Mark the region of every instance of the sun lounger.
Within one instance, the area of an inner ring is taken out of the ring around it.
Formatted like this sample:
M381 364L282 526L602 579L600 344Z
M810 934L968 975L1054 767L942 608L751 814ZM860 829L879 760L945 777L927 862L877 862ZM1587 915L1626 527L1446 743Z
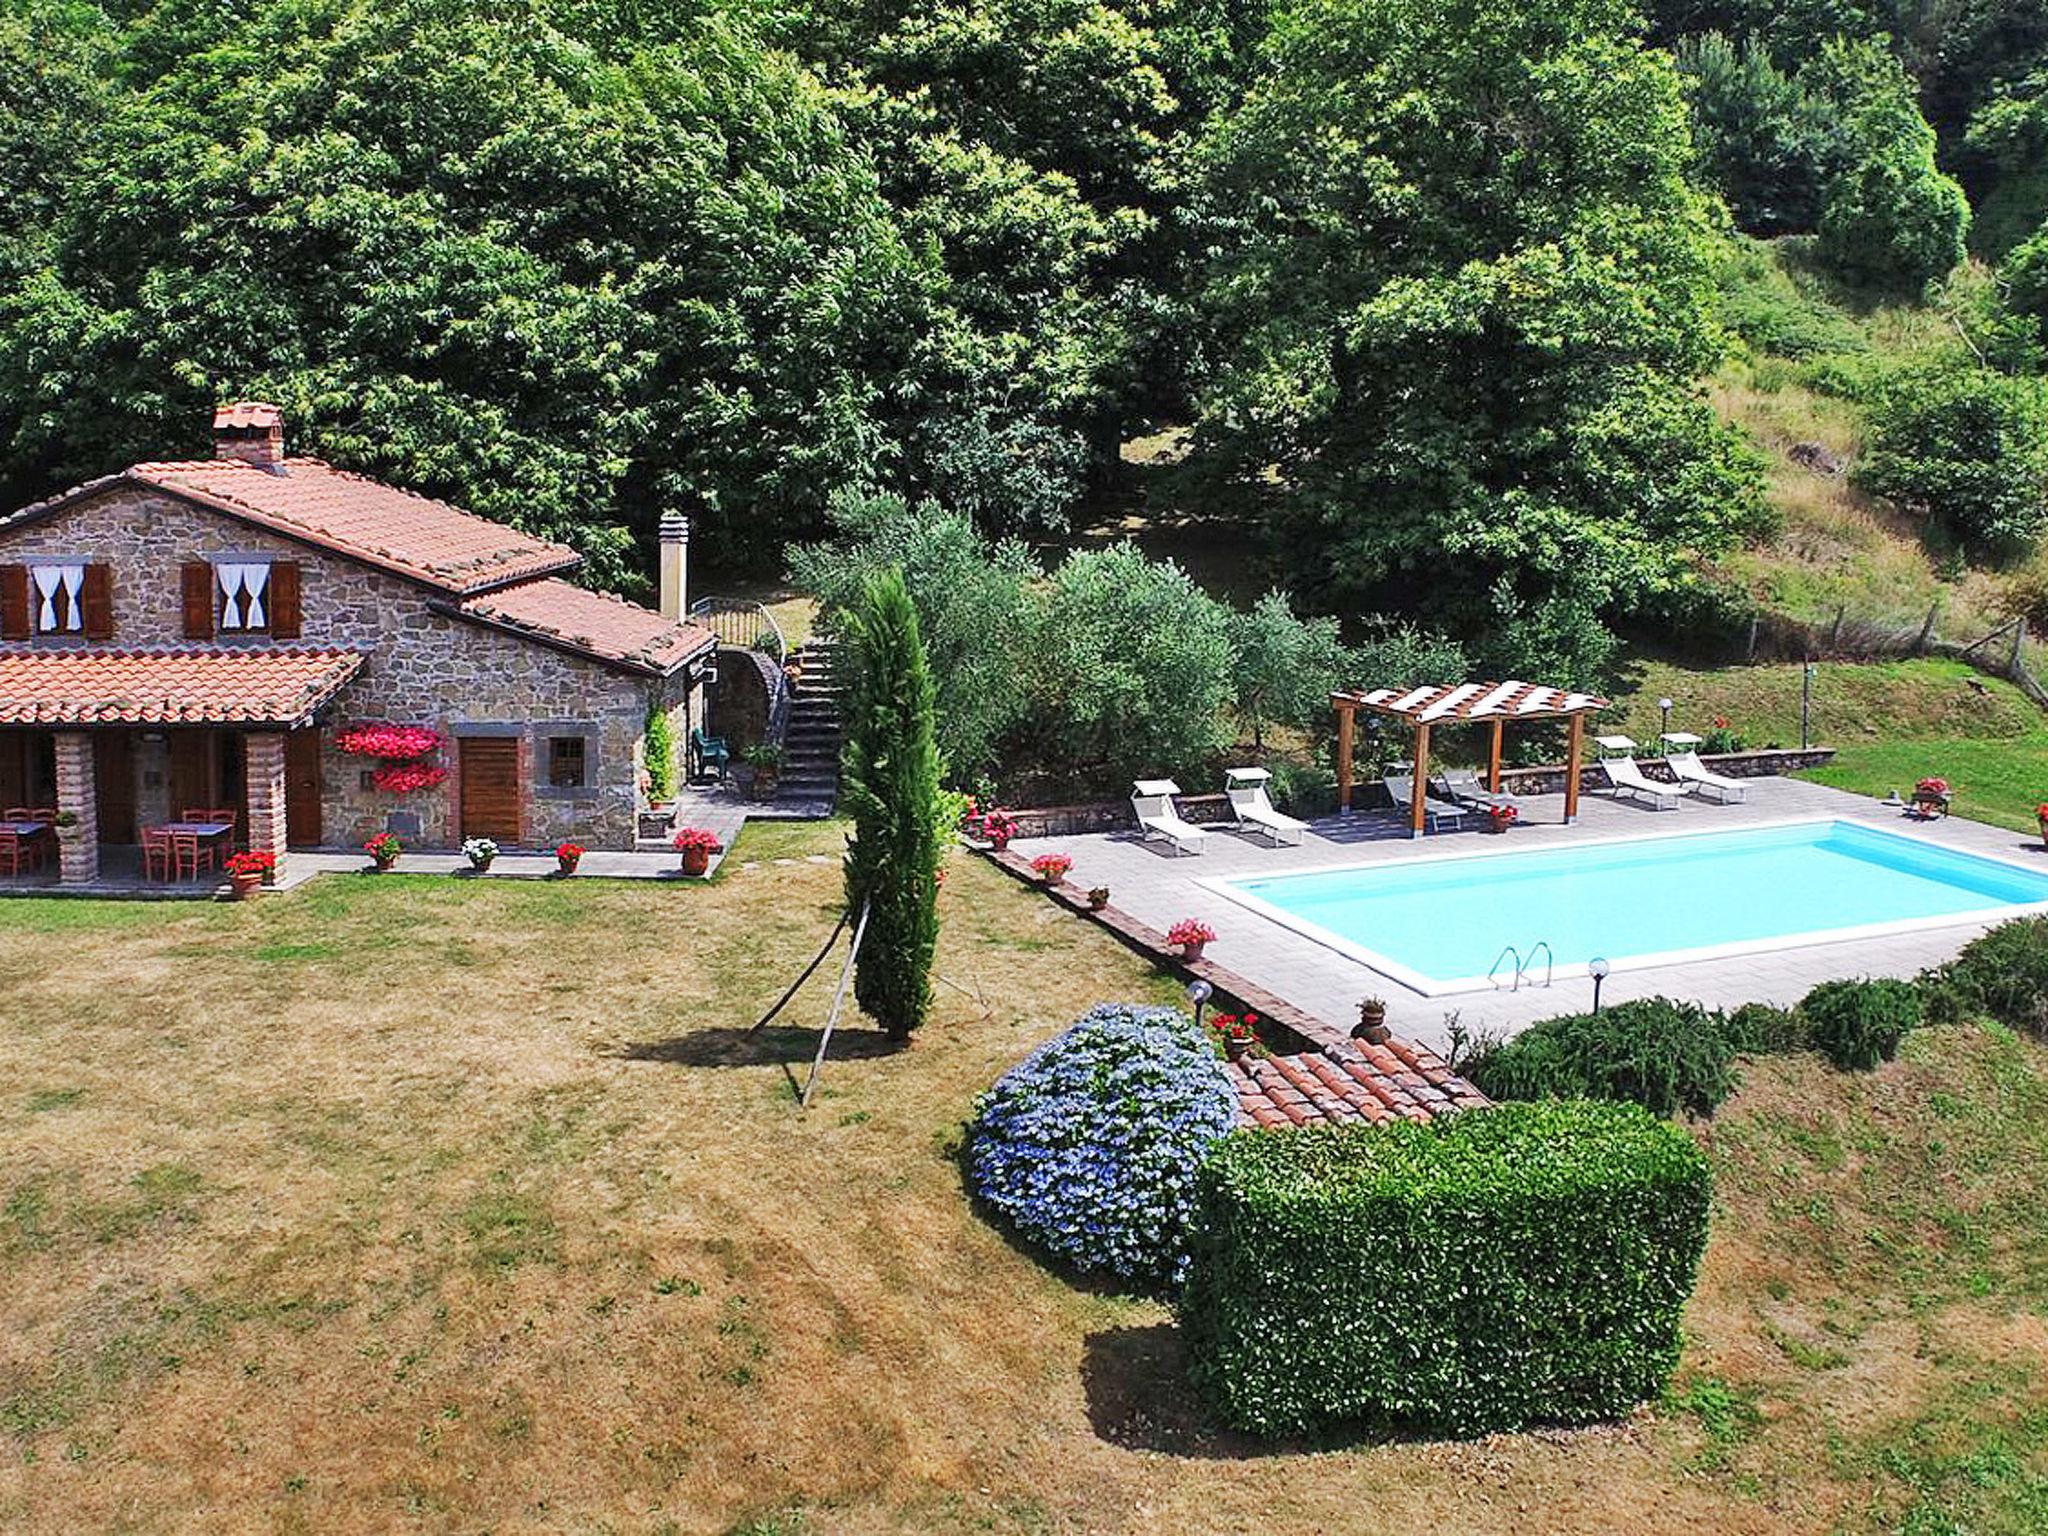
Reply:
M1226 792L1240 829L1261 832L1276 845L1301 842L1307 823L1278 811L1270 802L1266 785L1272 775L1261 768L1233 768L1226 771Z
M1617 798L1624 793L1650 799L1656 809L1678 809L1681 797L1679 786L1652 781L1643 774L1639 765L1631 755L1604 759L1600 763Z
M1382 781L1398 810L1412 818L1413 810L1414 780L1412 775L1384 775ZM1461 824L1464 810L1455 804L1430 799L1425 793L1425 815L1428 825L1433 827L1446 820L1454 826Z
M1745 800L1747 786L1743 781L1716 773L1705 766L1696 752L1689 751L1673 754L1667 758L1667 763L1682 785L1698 793L1712 794L1722 802Z
M1135 781L1131 802L1145 840L1163 838L1172 842L1177 849L1199 854L1208 835L1204 830L1184 820L1174 806L1172 797L1182 792L1172 780Z
M1440 776L1444 797L1454 802L1481 808L1507 807L1519 809L1519 798L1506 792L1495 792L1487 789L1475 771L1447 772Z

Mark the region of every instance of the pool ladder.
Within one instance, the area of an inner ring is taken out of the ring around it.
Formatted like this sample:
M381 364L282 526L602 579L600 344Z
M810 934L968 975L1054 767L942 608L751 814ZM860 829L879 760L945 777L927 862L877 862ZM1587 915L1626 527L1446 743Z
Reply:
M1487 975L1488 982L1498 989L1497 977L1504 962L1512 959L1514 963L1512 991L1519 991L1526 980L1532 987L1539 984L1528 980L1540 952L1544 961L1543 978L1540 985L1547 988L1551 985L1554 963L1554 954L1548 941L1539 941L1530 948L1526 960L1514 945L1505 945Z

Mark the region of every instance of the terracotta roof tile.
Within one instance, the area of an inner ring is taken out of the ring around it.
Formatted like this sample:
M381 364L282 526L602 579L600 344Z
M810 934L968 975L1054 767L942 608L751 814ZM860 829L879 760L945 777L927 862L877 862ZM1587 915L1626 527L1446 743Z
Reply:
M0 725L229 724L296 725L333 697L355 674L363 659L356 652L297 649L259 650L185 648L172 650L75 649L36 651L0 651Z
M138 463L125 472L129 478L193 498L253 524L307 540L461 596L575 567L581 558L568 547L544 541L445 503L335 468L316 458L287 458L278 472L234 459Z
M668 672L714 645L715 635L701 626L670 621L656 612L609 594L596 593L558 579L544 579L502 588L465 600L457 610L461 614L555 641L602 659Z
M1433 1053L1396 1035L1380 1046L1351 1041L1330 1044L1320 1052L1247 1059L1226 1068L1238 1098L1240 1124L1275 1129L1314 1123L1380 1123L1396 1119L1425 1122L1445 1113L1486 1106L1490 1101Z

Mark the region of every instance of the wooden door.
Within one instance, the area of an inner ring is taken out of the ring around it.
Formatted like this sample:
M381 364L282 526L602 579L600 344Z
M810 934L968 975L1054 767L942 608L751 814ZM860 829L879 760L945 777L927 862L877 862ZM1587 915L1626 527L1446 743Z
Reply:
M0 809L32 806L30 760L31 733L17 730L0 731Z
M212 807L217 805L218 785L212 732L201 729L179 729L168 732L168 811L171 819L180 819L187 808Z
M517 739L500 737L465 737L458 740L460 784L460 834L463 838L486 837L505 845L517 844L520 837L520 790Z
M127 731L103 731L93 734L94 749L95 795L99 842L109 844L133 845L138 842L136 822L136 790L132 735Z
M286 799L287 841L289 846L318 846L322 840L322 799L324 784L321 756L321 734L317 726L289 733L286 742Z

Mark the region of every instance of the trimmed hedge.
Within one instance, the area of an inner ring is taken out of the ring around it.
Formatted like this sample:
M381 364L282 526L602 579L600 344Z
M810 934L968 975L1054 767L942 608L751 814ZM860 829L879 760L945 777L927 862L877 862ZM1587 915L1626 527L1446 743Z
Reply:
M1659 1114L1670 1115L1681 1107L1697 1115L1710 1115L1736 1086L1735 1045L1722 1015L1693 1004L1659 997L1622 1002L1599 1013L1562 1016L1538 1022L1511 1039L1486 1045L1463 1068L1468 1079L1495 1100L1606 1099L1636 1102Z
M1917 986L1900 980L1838 980L1821 984L1808 993L1799 1006L1815 1047L1841 1070L1868 1070L1894 1057L1905 1034L1922 1023L1924 996Z
M2014 919L1988 931L1965 947L1954 960L1923 978L1930 990L1930 1010L1939 1021L1951 1022L1975 1015L1986 1015L2014 1029L2048 1040L2048 916Z
M1797 1010L1781 1008L1767 1003L1754 1002L1741 1005L1727 1014L1726 1034L1736 1054L1757 1056L1791 1054L1811 1049L1813 1044L1807 1022Z
M1186 1016L1170 1008L1101 1004L1004 1075L979 1101L967 1151L968 1177L975 1192L1023 1237L1080 1270L1105 1272L1118 1280L1149 1288L1177 1285L1185 1273L1197 1166L1236 1121L1236 1097L1214 1045Z
M1235 1132L1201 1170L1192 1273L1180 1307L1195 1380L1226 1423L1259 1434L1314 1432L1345 1426L1469 1434L1612 1419L1661 1391L1680 1355L1680 1319L1706 1240L1711 1189L1708 1162L1689 1134L1634 1105L1583 1103L1505 1104L1430 1124Z

